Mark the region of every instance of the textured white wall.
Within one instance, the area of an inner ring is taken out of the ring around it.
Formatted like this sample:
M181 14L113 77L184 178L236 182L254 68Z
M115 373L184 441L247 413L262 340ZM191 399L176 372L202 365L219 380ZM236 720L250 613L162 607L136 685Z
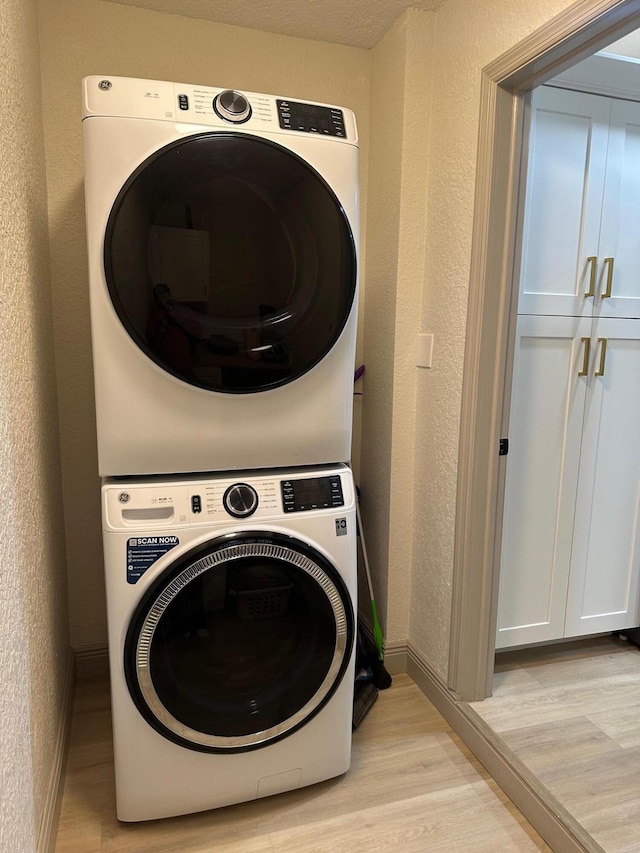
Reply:
M386 623L388 584L392 419L391 402L393 394L394 338L395 326L401 184L406 40L406 22L400 21L372 51L371 76L371 124L377 131L372 137L370 146L369 209L367 240L367 289L363 337L366 372L363 380L361 466L362 505L363 525L381 620Z
M416 509L413 569L410 602L410 639L445 680L448 665L459 424L473 213L481 69L570 4L564 0L485 0L469 4L468 0L448 0L437 11L435 42L427 232L427 257L422 321L424 330L434 333L433 369L419 372L418 382L417 422L415 455Z
M367 279L364 336L365 373L361 454L363 526L371 559L376 595L388 642L407 640L413 525L413 451L415 427L416 340L419 330L425 255L432 46L435 18L433 13L410 9L399 19L372 52L371 103L371 141L369 165L369 211L367 227Z
M286 37L92 0L67 0L63 3L41 3L42 82L48 186L57 371L59 391L61 443L69 570L71 639L75 648L106 643L99 500L95 438L84 225L80 81L87 74L106 74L190 82L269 92L345 105L356 111L363 142L361 150L362 175L366 175L369 77L369 51Z
M56 388L53 361L45 176L39 80L36 0L1 0L2 46L0 57L0 143L2 152L0 224L0 448L3 525L0 553L0 850L25 853L35 850L52 769L56 739L60 725L68 661L66 587L59 463Z
M390 557L389 564L388 635L391 640L408 638L415 509L413 498L415 473L414 450L416 431L422 428L416 420L416 384L422 370L416 367L416 350L417 336L421 329L421 309L424 275L428 260L425 255L427 234L428 182L433 166L430 157L433 70L436 17L433 13L410 9L405 17L407 26L404 127L401 179L401 212L399 228L398 281L395 324L393 418L391 472Z

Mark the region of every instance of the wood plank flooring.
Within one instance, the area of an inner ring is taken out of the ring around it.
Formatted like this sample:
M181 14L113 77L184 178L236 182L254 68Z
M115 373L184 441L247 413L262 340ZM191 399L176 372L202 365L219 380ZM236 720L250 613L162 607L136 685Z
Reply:
M354 735L352 768L344 777L273 797L199 814L140 824L119 824L115 814L109 698L106 679L87 680L78 685L68 764L55 853L244 853L370 853L376 851L407 853L463 853L513 853L550 850L408 677L396 675L393 687L383 693Z
M640 650L621 638L604 637L568 644L502 653L497 656L492 698L469 705L607 853L640 853L640 787L638 783L640 763Z

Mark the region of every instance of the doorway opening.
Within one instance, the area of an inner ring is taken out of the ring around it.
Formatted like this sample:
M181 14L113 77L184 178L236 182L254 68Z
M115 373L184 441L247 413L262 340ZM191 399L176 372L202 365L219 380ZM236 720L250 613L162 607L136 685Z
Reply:
M519 277L518 213L521 209L523 142L526 138L526 110L528 93L631 32L637 22L638 3L610 3L594 11L593 4L578 4L484 71L476 207L461 436L452 639L448 686L464 701L481 700L492 695L506 459L497 455L503 431L503 413L508 406L513 345L508 338L515 327L516 308L512 282ZM625 745L617 741L602 715L600 733L596 732L598 709L593 709L579 731L570 728L586 695L600 689L605 705L610 683L597 687L595 670L601 669L604 680L618 678L630 693L638 690L638 704L627 703L640 720L640 680L629 674L638 662L625 657L621 641L607 637L579 641L567 648L538 650L529 664L550 681L558 677L555 687L563 693L568 667L580 661L591 672L581 700L574 695L565 711L558 712L553 737L540 731L522 733L522 694L533 695L534 675L518 660L506 660L501 672L510 672L514 713L520 715L514 735L503 751L524 772L537 777L537 788L546 802L555 800L569 816L574 835L589 849L604 849L592 843L599 831L587 823L592 799L582 814L580 804L562 803L562 780L555 791L544 775L545 766L553 774L559 765L582 766L592 788L597 784L610 792L612 772L598 783L587 762L601 763L606 753L621 767L625 759ZM493 699L468 706L500 738L506 724ZM559 706L550 682L536 710L537 717ZM530 744L542 742L545 755L535 757L525 749L518 754L516 740L521 736ZM614 840L600 834L599 841L608 851L618 850ZM585 756L585 742L595 746L599 757ZM613 658L625 672L613 676ZM558 750L558 743L569 748L563 759ZM626 740L636 735L627 727Z
M580 3L570 8L487 67L482 78L479 146L471 275L461 421L451 635L448 685L454 694L467 701L483 699L491 694L495 640L505 458L498 455L504 409L509 326L517 243L517 219L526 93L637 28L638 0L611 0L605 3Z

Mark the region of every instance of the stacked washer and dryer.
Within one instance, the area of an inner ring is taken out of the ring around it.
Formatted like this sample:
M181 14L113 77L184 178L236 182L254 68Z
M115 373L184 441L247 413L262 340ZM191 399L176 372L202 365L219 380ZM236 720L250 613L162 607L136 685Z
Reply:
M259 94L156 81L94 76L83 80L86 203L99 468L103 480L102 503L118 818L130 822L208 809L297 788L344 773L350 765L356 594L356 496L349 466L357 306L358 144L354 114L347 109Z

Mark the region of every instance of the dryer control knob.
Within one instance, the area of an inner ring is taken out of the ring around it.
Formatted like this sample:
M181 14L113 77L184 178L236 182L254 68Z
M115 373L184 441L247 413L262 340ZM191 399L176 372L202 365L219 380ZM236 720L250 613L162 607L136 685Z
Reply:
M253 514L256 510L258 506L258 496L256 490L246 483L236 483L228 488L224 494L223 499L223 504L227 512L231 515L237 518L245 518Z
M247 121L251 115L251 107L247 99L242 93L232 90L224 90L217 95L213 101L213 107L218 116L228 121L239 123Z

